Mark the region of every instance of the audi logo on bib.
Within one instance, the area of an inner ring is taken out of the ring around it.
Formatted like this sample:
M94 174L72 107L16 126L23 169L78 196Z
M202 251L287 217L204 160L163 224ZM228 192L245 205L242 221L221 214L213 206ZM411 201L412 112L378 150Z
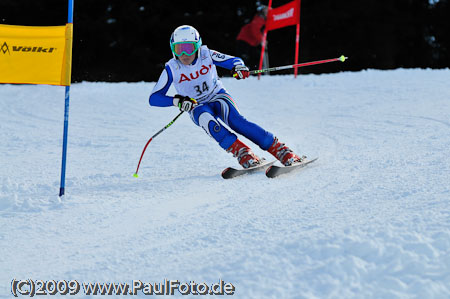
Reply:
M181 83L185 81L189 81L197 79L201 75L207 75L212 67L211 63L209 66L202 65L201 69L198 72L198 70L194 73L190 73L189 75L181 74L180 77L179 83Z

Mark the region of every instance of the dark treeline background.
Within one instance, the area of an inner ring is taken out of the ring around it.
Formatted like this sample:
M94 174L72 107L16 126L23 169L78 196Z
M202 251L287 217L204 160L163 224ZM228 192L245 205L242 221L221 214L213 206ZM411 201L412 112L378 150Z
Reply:
M241 27L252 19L256 9L256 1L231 0L227 1L209 0L205 1L103 0L75 0L74 21L73 72L72 81L156 81L166 61L172 57L169 45L170 34L178 25L189 24L198 29L205 44L210 48L235 56L235 39ZM347 0L343 1L323 0L302 0L299 62L339 57L342 53L350 58L347 62L300 68L299 73L327 73L341 71L354 71L371 68L380 69L409 68L441 68L450 67L450 0ZM67 0L0 0L0 24L47 26L65 24L67 20ZM295 26L268 32L270 66L294 64L295 38ZM290 1L273 0L273 6L277 7ZM267 5L269 1L259 1ZM221 75L229 74L221 71Z

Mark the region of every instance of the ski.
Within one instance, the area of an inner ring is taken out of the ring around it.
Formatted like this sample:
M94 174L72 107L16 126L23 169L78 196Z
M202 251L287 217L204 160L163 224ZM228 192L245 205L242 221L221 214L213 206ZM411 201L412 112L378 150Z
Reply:
M276 160L272 161L267 161L264 159L262 163L254 167L249 168L245 169L237 169L230 167L227 168L223 170L222 175L223 179L229 179L237 177L242 175L251 173L264 170L268 167L270 167L274 162L275 164Z
M317 160L319 158L318 157L311 160L305 160L299 163L289 166L273 166L273 165L266 170L266 176L270 178L274 178L280 175L292 172L292 171L297 170L304 167L309 164Z

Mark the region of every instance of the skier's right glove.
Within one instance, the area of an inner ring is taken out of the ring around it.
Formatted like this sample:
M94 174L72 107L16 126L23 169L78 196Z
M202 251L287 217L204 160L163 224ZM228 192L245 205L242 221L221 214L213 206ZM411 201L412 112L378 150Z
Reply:
M187 96L182 96L177 94L177 95L174 96L173 101L173 105L179 108L181 110L179 111L184 111L188 112L192 110L196 105L197 107L197 101L194 99Z

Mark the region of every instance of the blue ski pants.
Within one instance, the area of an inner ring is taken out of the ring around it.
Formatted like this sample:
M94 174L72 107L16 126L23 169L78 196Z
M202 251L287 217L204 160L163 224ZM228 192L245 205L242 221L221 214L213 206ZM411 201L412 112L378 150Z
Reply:
M247 138L264 150L266 150L272 145L274 138L273 134L265 130L256 124L249 121L242 116L235 105L230 95L226 93L219 93L206 103L203 103L193 109L190 114L195 124L203 128L207 134L216 140L222 148L226 150L234 143L237 138L237 136L221 123L217 120L219 119L235 132Z

